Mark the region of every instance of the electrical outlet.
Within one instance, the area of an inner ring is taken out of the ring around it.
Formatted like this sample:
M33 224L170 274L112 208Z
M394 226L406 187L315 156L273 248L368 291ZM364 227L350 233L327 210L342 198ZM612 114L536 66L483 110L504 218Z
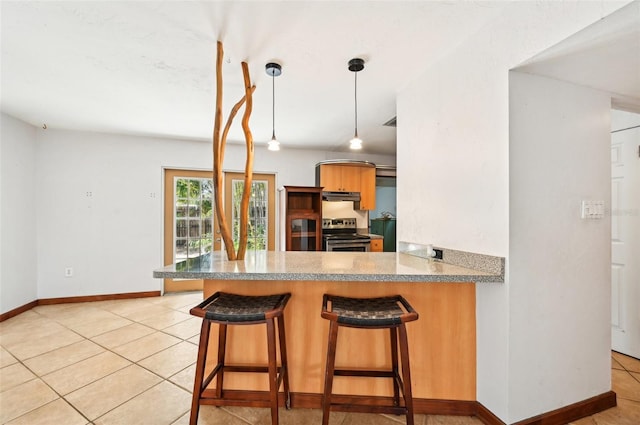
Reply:
M73 277L73 268L69 267L67 267L66 269L65 267L64 273L65 277Z

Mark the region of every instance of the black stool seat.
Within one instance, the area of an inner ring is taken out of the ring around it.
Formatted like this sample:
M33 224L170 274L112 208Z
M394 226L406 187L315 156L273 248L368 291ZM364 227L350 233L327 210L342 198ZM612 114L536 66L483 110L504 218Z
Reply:
M284 388L284 404L287 410L290 406L290 400L284 319L284 309L291 295L290 293L258 296L241 295L222 292L217 292L189 311L192 315L203 318L196 367L190 421L190 425L197 425L200 404L205 404L218 406L227 405L271 408L272 425L278 425L278 391L282 384ZM266 324L267 330L268 365L227 365L225 361L227 326ZM227 398L223 386L224 372L269 373L269 392L251 391L241 396L230 394ZM205 377L205 369L208 351L211 323L219 324L217 363L209 375ZM281 366L277 366L276 341L276 326L279 343ZM206 389L216 377L216 387L212 390Z
M331 311L337 315L336 319L338 323L360 327L384 327L397 325L405 321L409 321L409 316L403 316L407 313L402 309L398 303L402 303L404 299L398 296L362 299L335 296L327 296L327 301L331 301L332 306ZM410 305L405 301L405 308ZM415 318L411 318L411 320L417 320L417 313Z
M355 298L324 294L323 299L322 317L330 321L323 401L323 425L328 425L330 410L359 412L405 414L407 425L414 425L408 345L405 323L418 320L418 314L408 302L400 295L372 298ZM371 370L335 368L335 359L338 330L340 326L369 329L390 329L391 366L390 370ZM344 403L335 403L331 401L334 376L393 378L393 405ZM398 347L400 351L402 377L400 373L398 358ZM404 405L400 404L400 390L402 390Z
M272 315L276 312L279 312L280 307L284 308L284 304L288 301L290 294L283 294L260 296L248 296L219 292L217 297L211 297L194 309L201 308L204 312L204 318L217 322L253 322L266 320L267 313ZM192 311L193 315L200 316L199 311Z

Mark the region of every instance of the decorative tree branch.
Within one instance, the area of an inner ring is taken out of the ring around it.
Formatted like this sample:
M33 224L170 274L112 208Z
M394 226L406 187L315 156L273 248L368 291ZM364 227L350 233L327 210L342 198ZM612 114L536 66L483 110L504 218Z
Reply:
M230 113L222 135L222 143L220 149L220 160L222 164L224 161L224 151L226 144L227 137L231 124L237 113L242 106L246 100L246 96L243 96L242 99L235 104ZM251 88L251 94L255 91L256 87L254 84Z
M222 157L224 153L224 142L227 140L222 140L220 136L220 130L222 122L222 100L223 96L222 73L222 67L224 51L222 43L218 40L217 45L216 74L216 105L213 136L213 183L215 207L216 215L221 234L229 260L236 260L236 255L231 234L226 219L224 212L222 194Z
M223 96L222 75L222 67L224 52L222 43L218 40L217 45L216 72L216 105L213 136L213 183L215 210L222 239L224 243L228 260L243 260L246 252L248 233L248 210L251 192L254 154L253 138L249 126L249 120L252 110L252 96L256 87L251 85L247 62L242 62L242 66L245 88L245 94L242 99L235 104L230 112L221 136L222 118L222 100ZM241 203L240 218L240 239L237 255L234 247L232 235L227 222L222 199L222 184L224 155L228 133L231 125L240 108L246 104L242 122L243 130L247 147L247 156L245 168L244 185Z
M244 80L246 104L242 122L242 126L245 137L247 154L245 166L244 185L244 189L241 203L240 218L240 241L237 255L237 259L243 260L246 252L248 233L248 211L251 192L254 155L254 147L252 134L249 125L249 121L252 110L253 102L252 96L253 90L251 84L248 66L247 62L242 62L242 67Z

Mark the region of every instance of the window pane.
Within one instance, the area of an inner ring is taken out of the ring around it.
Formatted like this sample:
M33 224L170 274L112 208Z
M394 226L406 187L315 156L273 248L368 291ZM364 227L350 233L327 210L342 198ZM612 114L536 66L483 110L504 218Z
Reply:
M268 181L252 181L251 194L249 205L248 240L247 247L248 250L267 250L268 202ZM240 225L240 208L244 184L244 180L232 180L233 197L232 214L232 235L236 249L239 245Z
M176 227L175 234L176 238L180 238L187 237L187 221L183 219L177 219L176 222Z
M201 202L198 198L198 200L191 200L189 206L189 217L200 217L200 212Z
M175 250L175 255L176 259L186 259L187 257L187 240L185 239L178 239L177 241L176 239Z
M201 243L200 239L190 239L188 243L188 256L189 258L193 258L197 257L201 255L200 250Z
M189 197L197 199L200 198L201 191L200 188L201 187L199 178L198 180L192 179L189 183Z
M174 211L175 221L175 243L174 256L176 261L196 257L212 251L213 212L212 207L213 187L211 179L175 178L175 207Z
M212 239L210 238L205 238L201 239L201 254L206 254L211 252L212 250Z
M199 220L189 220L189 238L198 238L201 236L200 233L200 224Z

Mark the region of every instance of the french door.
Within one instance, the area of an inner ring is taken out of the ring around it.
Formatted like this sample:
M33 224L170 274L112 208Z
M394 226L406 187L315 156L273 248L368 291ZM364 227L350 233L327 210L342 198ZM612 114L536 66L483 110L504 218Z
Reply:
M213 204L213 194L212 171L205 171L166 169L164 179L164 264L168 265L183 261L195 261L212 251L220 250L220 243L216 239L214 233L216 226ZM184 280L164 279L164 292L195 290L200 290L203 286L202 280Z
M222 246L220 232L215 217L212 178L212 171L205 171L166 169L164 176L164 265L185 261L194 262L213 251L220 251ZM249 208L248 243L247 250L275 250L275 174L254 174ZM224 172L224 200L226 219L231 229L235 249L238 245L240 225L239 212L242 193L244 185L244 175L240 173ZM164 279L164 292L199 290L203 288L203 280L184 280Z
M275 250L275 174L253 174L252 183L252 188L249 206L248 241L247 251L256 250ZM235 249L239 242L240 223L239 214L242 192L244 187L244 174L240 173L225 172L225 210L227 222L231 228Z

